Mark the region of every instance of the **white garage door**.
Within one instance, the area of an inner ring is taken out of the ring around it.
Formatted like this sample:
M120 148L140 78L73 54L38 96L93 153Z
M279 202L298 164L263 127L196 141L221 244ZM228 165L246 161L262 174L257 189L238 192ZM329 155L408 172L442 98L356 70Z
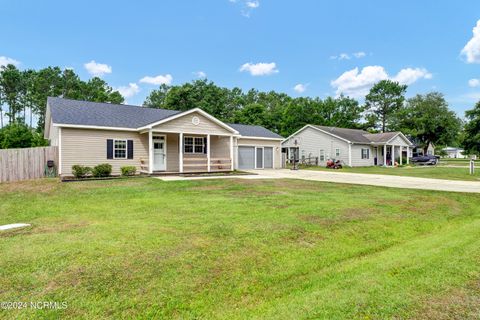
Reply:
M254 169L255 167L255 147L238 146L238 161L239 161L238 165L239 169Z

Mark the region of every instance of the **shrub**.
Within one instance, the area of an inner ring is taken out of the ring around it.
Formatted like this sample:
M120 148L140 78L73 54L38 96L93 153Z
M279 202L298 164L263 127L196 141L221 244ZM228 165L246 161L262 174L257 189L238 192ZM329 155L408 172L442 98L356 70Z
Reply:
M110 176L112 171L112 167L110 164L106 163L102 164L100 164L94 167L92 171L93 176L96 177L106 177Z
M130 176L135 175L136 171L136 167L134 166L124 166L120 168L122 176Z
M90 173L91 173L92 169L90 167L79 165L73 165L72 168L72 174L73 174L75 178L83 178Z

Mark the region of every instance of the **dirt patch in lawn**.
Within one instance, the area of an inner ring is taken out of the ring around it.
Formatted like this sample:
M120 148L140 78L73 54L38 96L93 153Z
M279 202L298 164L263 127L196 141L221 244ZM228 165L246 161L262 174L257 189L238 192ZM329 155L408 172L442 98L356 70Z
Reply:
M90 224L86 222L73 223L53 222L50 224L45 224L37 226L33 225L29 227L20 229L13 229L10 231L0 233L0 238L4 238L11 237L19 235L29 235L47 233L56 233L68 231L74 231L72 230L83 228Z
M480 280L478 280L465 288L454 289L442 296L433 297L422 302L422 306L417 314L412 319L436 320L459 319L480 319Z
M58 189L61 185L60 181L56 179L39 179L37 180L30 180L14 182L8 182L0 184L0 193L4 194L13 193L50 193Z
M64 223L58 222L60 223L48 224L42 225L34 229L34 233L54 233L67 231L71 231L75 229L78 229L83 228L89 225L90 224L86 222L70 223Z
M462 210L461 205L458 201L447 197L435 197L429 196L417 195L406 199L396 201L396 204L398 204L402 211L424 215L431 215L432 212L443 212L448 207L448 215L455 215L461 213Z
M364 221L371 218L375 214L379 211L375 208L357 207L351 208L345 208L340 211L337 215L333 216L329 216L307 215L303 215L299 217L303 221L324 226L332 226L352 222Z

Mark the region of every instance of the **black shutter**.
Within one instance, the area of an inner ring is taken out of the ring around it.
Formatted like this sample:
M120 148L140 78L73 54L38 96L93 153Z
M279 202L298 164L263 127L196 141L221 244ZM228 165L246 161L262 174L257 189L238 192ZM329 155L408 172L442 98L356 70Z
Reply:
M133 145L133 140L127 140L127 159L133 159L134 150Z
M209 146L207 144L207 137L204 137L204 154L207 154L207 149Z
M107 159L113 159L113 139L107 139Z

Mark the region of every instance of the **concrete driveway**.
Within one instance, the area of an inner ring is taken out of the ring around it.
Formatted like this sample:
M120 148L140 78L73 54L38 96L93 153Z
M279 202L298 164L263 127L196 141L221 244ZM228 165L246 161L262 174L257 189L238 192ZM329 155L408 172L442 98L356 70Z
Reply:
M287 169L282 169L274 170L271 169L267 170L251 170L252 175L234 176L213 176L191 177L167 176L158 178L165 181L192 180L215 179L295 179L352 184L380 186L397 188L418 189L442 191L464 192L471 193L480 193L480 182L421 178L414 177L372 174L367 174L349 173L334 171L329 172L323 171L319 171L301 170L295 171Z

